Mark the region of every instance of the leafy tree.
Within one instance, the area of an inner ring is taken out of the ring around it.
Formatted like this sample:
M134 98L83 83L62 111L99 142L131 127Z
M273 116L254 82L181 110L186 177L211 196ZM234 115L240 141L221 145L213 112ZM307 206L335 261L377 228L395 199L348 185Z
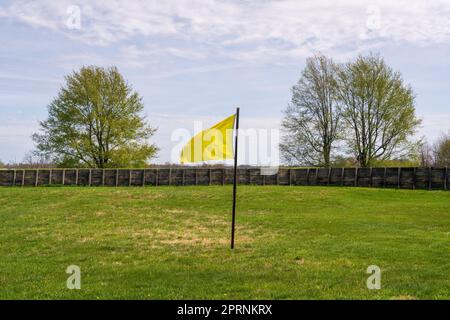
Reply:
M77 166L100 167L130 167L142 166L151 158L155 156L158 148L153 144L149 144L148 139L154 134L155 129L148 125L145 118L140 115L144 108L141 97L124 79L116 67L104 68L89 66L72 73L66 77L66 84L61 89L58 95L50 104L48 108L49 115L47 120L40 122L42 132L32 135L37 147L36 153L48 155L57 165L70 167Z
M292 164L317 165L330 166L333 147L339 136L340 114L338 106L337 95L336 66L333 61L322 55L317 55L307 59L306 66L299 81L292 89L292 99L286 110L282 123L283 137L280 146L280 150L285 160Z
M342 114L346 125L349 129L348 142L350 149L362 167L370 166L377 160L385 160L395 155L397 158L401 158L402 153L409 152L411 145L409 139L414 133L420 122L415 116L414 97L412 89L404 84L400 73L394 71L386 64L382 58L373 55L365 56L360 56L354 61L343 65L338 72L339 90L339 97L342 104Z

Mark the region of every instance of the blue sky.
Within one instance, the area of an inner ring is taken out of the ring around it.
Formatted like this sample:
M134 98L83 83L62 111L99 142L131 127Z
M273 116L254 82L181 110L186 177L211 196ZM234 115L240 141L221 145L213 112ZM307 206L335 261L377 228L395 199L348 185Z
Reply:
M450 2L442 0L426 1L367 1L341 0L337 6L334 1L259 0L251 1L216 0L178 1L64 1L0 1L0 158L3 162L20 161L33 146L30 135L38 129L38 121L45 119L49 102L57 93L67 74L83 65L91 64L105 66L116 65L128 81L143 97L147 116L151 124L160 128L152 140L162 149L156 162L168 162L174 145L170 134L177 128L193 129L193 121L200 120L209 125L232 113L235 106L241 106L242 128L278 128L282 113L290 98L290 88L297 80L307 57L319 51L342 63L360 53L376 52L383 56L392 67L402 73L405 81L412 86L416 95L417 114L424 120L418 136L426 135L431 141L450 128Z

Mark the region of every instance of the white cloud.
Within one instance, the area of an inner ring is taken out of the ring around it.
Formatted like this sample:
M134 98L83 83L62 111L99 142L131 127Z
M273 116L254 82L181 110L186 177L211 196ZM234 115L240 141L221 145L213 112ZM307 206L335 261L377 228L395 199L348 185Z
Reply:
M0 15L36 27L46 28L63 33L70 37L96 45L102 45L126 41L134 37L146 37L166 41L175 40L184 42L184 47L191 46L189 50L159 43L162 51L170 55L191 59L202 58L205 51L213 55L222 55L241 60L268 59L281 56L286 57L302 58L313 51L344 54L369 48L374 48L387 42L405 42L423 46L435 44L448 43L450 39L450 2L446 0L422 1L400 0L395 2L386 0L368 1L343 0L338 2L329 0L316 1L279 0L275 1L189 0L167 1L134 1L130 0L78 1L63 0L58 2L47 0L13 2L0 8ZM82 21L81 30L68 30L65 25L67 18L67 6L80 5ZM203 53L195 52L197 46L202 46Z

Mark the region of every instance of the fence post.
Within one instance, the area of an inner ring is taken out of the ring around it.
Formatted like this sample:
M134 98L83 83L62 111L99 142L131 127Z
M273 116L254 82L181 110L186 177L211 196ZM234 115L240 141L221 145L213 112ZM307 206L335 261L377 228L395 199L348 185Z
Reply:
M354 186L357 187L358 185L358 167L356 167L355 170L355 175Z
M75 184L78 185L79 173L79 169L76 169L76 179Z
M39 173L39 169L37 169L36 172L35 182L35 186L38 186Z
M316 168L315 171L315 177L316 183L315 181L316 185L320 185L318 183L318 170L320 169Z
M92 184L92 169L89 169L89 186L93 185Z
M116 169L115 185L117 188L118 184L118 179L119 173L119 169Z
M25 181L25 174L26 170L24 168L22 171L22 178L21 185L23 188Z
M330 185L331 181L331 167L329 167L328 172L328 183L327 181L328 187Z
M398 170L398 178L397 183L398 181L397 185L397 188L400 189L401 183L401 167L399 167Z
M385 189L387 182L386 183L387 176L387 169L388 168L384 167L384 173L383 186Z
M102 169L102 186L105 186L105 169Z
M345 169L346 168L342 167L341 174L341 186L344 186L344 177Z
M309 184L309 178L310 168L307 168L306 179L306 186L310 185Z
M145 185L145 175L146 171L147 170L143 169L142 176L142 184L143 188Z
M15 168L13 171L13 181L12 185L15 186L16 184L16 179L17 173Z
M448 175L448 168L447 166L445 167L444 176L445 174L444 179L444 190L447 190L447 181L448 177L447 179Z
M129 169L129 179L128 183L129 181L129 186L131 186L132 178L132 169Z
M170 187L171 183L172 170L170 167L169 170L168 184Z
M62 184L65 185L65 171L67 170L63 169Z
M262 175L262 182L264 186L266 182L265 179L265 175Z
M49 185L53 184L52 183L52 171L54 170L50 169L49 176Z
M159 168L156 169L156 170L155 185L158 186L159 182Z
M417 169L415 166L413 169L413 178L412 189L415 190L416 186L416 173Z
M428 190L431 190L432 188L432 169L431 165L428 169Z

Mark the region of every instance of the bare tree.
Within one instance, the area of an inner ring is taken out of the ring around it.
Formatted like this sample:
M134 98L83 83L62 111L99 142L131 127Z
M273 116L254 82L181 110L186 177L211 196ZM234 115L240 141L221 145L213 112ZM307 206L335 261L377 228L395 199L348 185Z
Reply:
M422 167L426 167L433 166L435 162L434 155L433 147L427 142L423 142L420 146L419 152L419 156L420 166Z
M377 160L385 160L393 156L401 157L401 152L409 152L411 145L408 139L414 133L420 122L415 116L414 97L412 89L404 84L400 73L394 71L386 64L382 58L372 55L366 57L360 56L353 62L349 62L341 67L339 71L339 95L343 106L342 114L349 131L348 146L359 162L360 166L365 167L369 166Z
M441 136L438 140L435 145L435 150L436 166L450 166L450 132L447 134L445 134Z
M299 81L292 89L292 99L286 110L282 125L283 135L280 150L285 160L292 164L315 165L330 166L334 143L339 139L339 131L340 117L337 99L336 64L331 60L320 54L307 59L306 66Z

